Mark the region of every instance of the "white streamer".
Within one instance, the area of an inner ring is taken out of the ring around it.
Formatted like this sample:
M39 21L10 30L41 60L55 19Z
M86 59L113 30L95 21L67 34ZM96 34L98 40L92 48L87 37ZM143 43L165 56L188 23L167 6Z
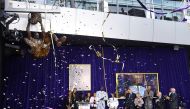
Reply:
M54 60L55 68L57 67L57 63L56 65L57 61L56 56L54 43L53 39L53 35L51 26L51 22L52 22L50 18L50 28L51 40L53 51Z

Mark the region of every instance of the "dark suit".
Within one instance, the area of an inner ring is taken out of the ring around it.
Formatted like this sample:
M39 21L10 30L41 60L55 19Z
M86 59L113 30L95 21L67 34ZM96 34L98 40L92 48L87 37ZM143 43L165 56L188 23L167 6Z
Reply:
M165 109L165 98L163 97L159 98L156 98L155 101L155 109Z
M72 105L72 101L71 100L67 95L64 100L65 106L64 104L64 109L69 109L69 106L71 109Z
M168 96L170 97L169 102L169 109L178 109L178 97L176 93L172 93Z
M136 97L137 96L133 93L129 94L129 93L126 94L125 105L126 109L135 109L135 106L134 101Z
M144 93L144 105L145 109L153 109L153 100L154 92L150 90L151 91L146 90Z
M74 103L74 108L72 109L78 109L78 105L77 102L82 100L81 93L79 92L75 92L77 93L72 93L71 99L72 103L73 105Z

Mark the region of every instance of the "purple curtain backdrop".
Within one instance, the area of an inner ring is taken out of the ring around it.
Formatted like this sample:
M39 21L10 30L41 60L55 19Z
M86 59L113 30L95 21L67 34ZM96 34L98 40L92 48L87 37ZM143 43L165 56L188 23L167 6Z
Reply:
M57 65L56 69L54 63L54 58L52 52L50 52L49 56L42 59L36 59L32 58L30 54L25 55L25 57L6 57L4 64L4 79L3 101L0 103L2 107L6 108L23 109L43 108L50 107L58 109L59 108L63 108L63 97L67 94L68 90L69 64L91 64L91 78L92 92L96 91L104 84L102 59L97 57L93 50L89 50L88 46L64 46L56 49ZM188 109L190 108L190 76L188 72L188 61L186 49L181 49L177 51L174 51L173 48L166 48L135 47L131 47L127 48L120 48L118 51L121 56L121 61L125 63L125 67L123 73L159 73L159 79L160 89L164 95L168 95L169 87L176 87L177 93L184 97L185 101L188 105ZM111 62L105 60L105 66L107 86L109 93L114 92L116 88L115 73L120 72L122 68L122 64L111 63ZM115 61L116 54L112 48L108 47L104 47L104 54L106 58L110 58Z

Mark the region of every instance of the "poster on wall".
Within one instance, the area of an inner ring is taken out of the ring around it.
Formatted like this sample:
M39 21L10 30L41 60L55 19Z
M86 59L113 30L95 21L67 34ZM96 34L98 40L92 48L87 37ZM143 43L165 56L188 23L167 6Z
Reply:
M153 91L155 91L159 90L158 73L116 73L116 87L117 97L120 98L124 97L126 92L126 89L130 88L135 93L140 93L142 97L143 95L144 97L144 91L146 90L147 86L151 86Z
M69 67L69 90L73 90L73 88L77 88L78 91L90 91L91 89L91 65L89 64L70 64Z
M49 12L60 13L60 7L59 7L56 5L54 5L61 2L57 1L59 2L55 2L53 1L52 3L52 0L5 0L5 10L7 11L20 12L24 12L22 11L27 12ZM23 13L22 15L24 15Z

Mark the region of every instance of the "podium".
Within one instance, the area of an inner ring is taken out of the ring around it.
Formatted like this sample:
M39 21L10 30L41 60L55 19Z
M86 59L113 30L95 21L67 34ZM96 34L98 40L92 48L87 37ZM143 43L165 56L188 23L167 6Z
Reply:
M90 109L90 104L86 102L78 102L78 108L81 109Z

